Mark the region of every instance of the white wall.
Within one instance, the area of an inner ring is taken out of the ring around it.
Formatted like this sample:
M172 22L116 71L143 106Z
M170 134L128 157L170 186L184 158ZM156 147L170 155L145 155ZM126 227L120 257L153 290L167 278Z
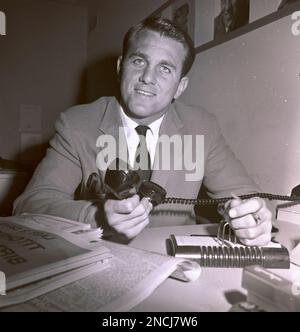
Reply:
M291 30L292 22L290 16L284 18L206 51L198 54L191 77L190 86L183 98L185 102L203 106L217 116L224 134L229 144L246 166L249 172L264 191L289 193L292 187L300 183L300 95L299 91L300 83L300 36L296 37L292 35Z
M67 5L45 0L0 0L0 10L5 12L7 20L7 35L0 38L0 113L1 117L0 126L0 156L9 159L14 159L22 155L22 159L38 159L42 156L40 150L34 150L25 154L21 154L21 135L19 131L20 105L37 105L41 107L42 113L42 119L40 135L43 142L47 142L52 135L54 121L60 112L82 100L81 93L84 89L83 73L86 68L87 40L87 12L85 8Z

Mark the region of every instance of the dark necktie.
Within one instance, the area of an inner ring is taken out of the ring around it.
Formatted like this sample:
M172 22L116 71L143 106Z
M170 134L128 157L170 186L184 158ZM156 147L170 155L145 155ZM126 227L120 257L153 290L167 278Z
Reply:
M140 125L135 128L139 136L140 141L137 148L135 156L134 165L134 169L138 171L141 180L145 181L149 181L151 176L151 160L149 152L147 148L146 139L146 133L149 128L150 127Z

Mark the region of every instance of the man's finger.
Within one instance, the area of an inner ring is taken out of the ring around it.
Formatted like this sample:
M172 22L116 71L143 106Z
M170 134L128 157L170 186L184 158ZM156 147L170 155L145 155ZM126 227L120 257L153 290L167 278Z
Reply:
M144 221L138 224L134 227L129 230L126 234L127 238L131 239L138 235L149 223L149 218L146 218Z
M259 237L264 234L271 234L271 227L270 229L271 224L267 222L265 222L260 224L255 227L247 228L243 229L239 229L235 230L235 233L237 237L241 240L242 239L246 239L253 240Z
M255 239L240 239L241 243L242 243L247 246L264 246L268 244L271 240L271 235L269 232L268 234L264 234Z
M140 200L138 195L135 195L131 197L126 199L120 200L111 200L109 207L110 208L111 208L114 213L127 214L128 214L132 213L135 208L140 204Z
M245 216L249 214L254 213L261 209L264 205L265 204L263 200L257 198L253 198L242 202L237 206L234 207L229 210L229 216L232 218L237 218Z
M140 215L136 217L132 217L124 219L118 219L118 221L112 225L116 229L120 232L122 232L127 229L129 229L136 226L138 224L148 218L148 214L147 211L144 210L143 214Z
M252 214L239 218L233 219L230 222L231 227L235 230L242 229L252 228L257 226L257 223Z

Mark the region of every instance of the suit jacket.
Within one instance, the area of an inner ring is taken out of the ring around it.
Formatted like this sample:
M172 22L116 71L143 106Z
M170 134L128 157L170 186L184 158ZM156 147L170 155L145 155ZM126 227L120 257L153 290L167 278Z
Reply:
M217 39L224 36L227 33L235 29L237 27L231 27L227 32L223 20L223 15L221 12L216 18L215 16L214 23L214 39Z
M91 173L98 172L96 165L96 158L100 151L96 144L98 137L102 135L111 135L117 139L122 122L119 112L119 103L115 97L103 97L90 104L75 106L60 115L55 125L56 133L54 137L50 142L50 146L45 157L37 168L25 191L16 201L14 205L14 214L26 213L42 213L90 223L96 225L96 220L85 220L87 208L96 202L87 186L87 182ZM209 197L218 198L228 195L232 192L239 194L257 191L257 187L249 177L241 164L235 157L224 141L214 116L199 107L189 107L178 102L174 102L170 106L163 120L160 130L160 136L165 134L169 136L178 135L204 135L204 151L202 151L204 166L203 176L198 181L186 181L187 170L153 170L151 180L157 183L166 189L168 197L177 197L196 198L203 181L208 191ZM185 224L194 223L192 207L185 205L160 205L154 209L151 215L151 226ZM100 212L100 224L105 218ZM102 179L105 172L100 172Z

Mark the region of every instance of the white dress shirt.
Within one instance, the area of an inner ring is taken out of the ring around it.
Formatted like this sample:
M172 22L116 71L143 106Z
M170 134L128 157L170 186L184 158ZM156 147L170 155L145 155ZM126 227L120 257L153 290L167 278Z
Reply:
M129 157L128 155L130 166L133 167L134 165L134 161L136 150L138 146L139 142L139 138L138 134L135 129L139 124L135 121L128 117L121 106L120 108L120 113L122 121L124 128L125 135L127 142ZM164 115L147 126L151 129L147 131L146 136L146 140L147 148L149 152L151 160L151 165L153 166L154 159L156 147L159 136L159 131Z

